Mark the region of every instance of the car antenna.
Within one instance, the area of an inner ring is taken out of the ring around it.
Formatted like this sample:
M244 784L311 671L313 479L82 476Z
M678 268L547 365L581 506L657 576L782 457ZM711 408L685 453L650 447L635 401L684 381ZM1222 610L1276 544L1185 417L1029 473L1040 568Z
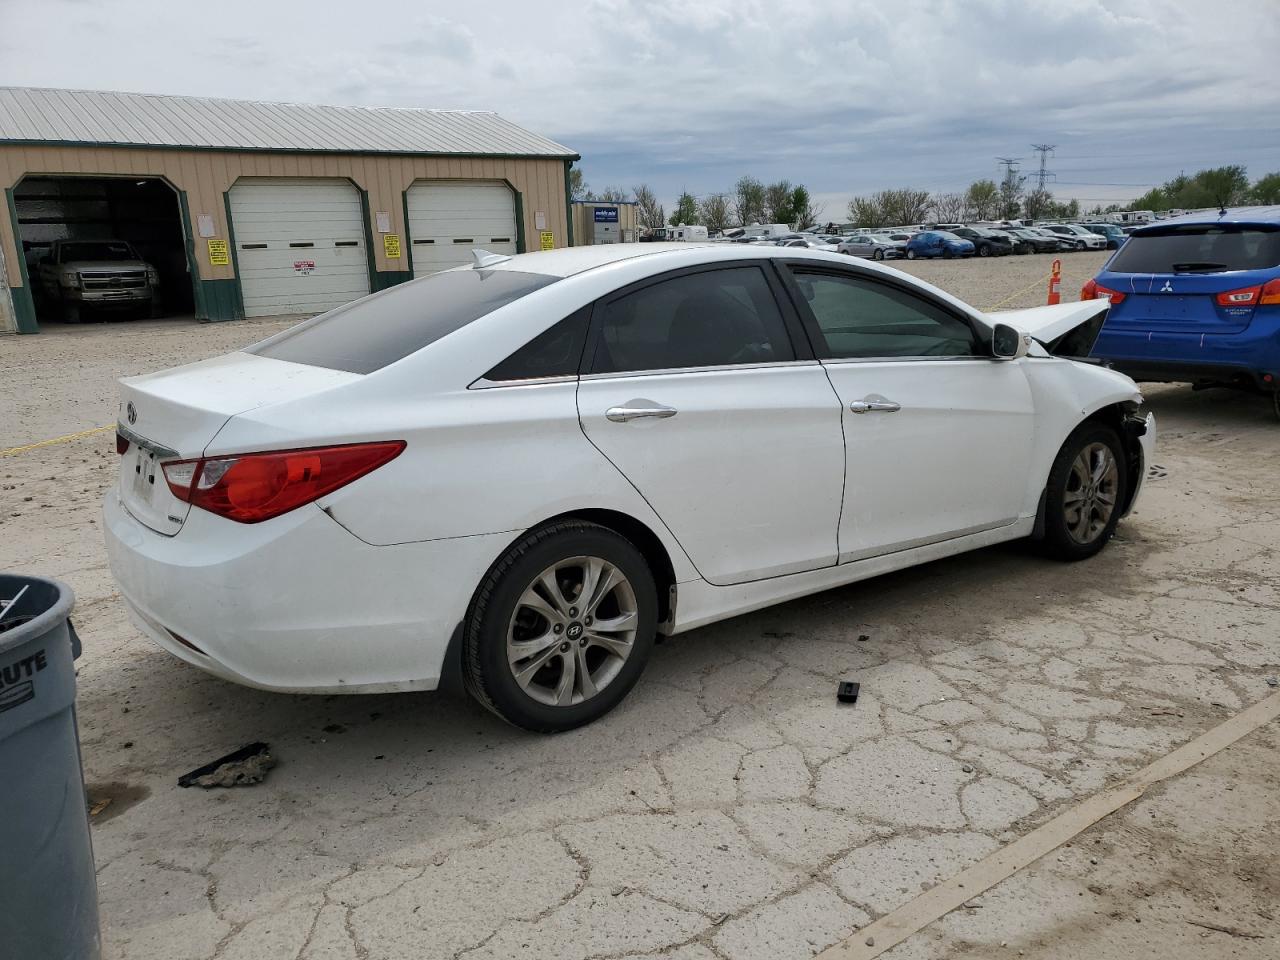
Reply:
M474 259L474 269L483 269L511 259L509 255L496 254L479 248L473 248L471 252Z

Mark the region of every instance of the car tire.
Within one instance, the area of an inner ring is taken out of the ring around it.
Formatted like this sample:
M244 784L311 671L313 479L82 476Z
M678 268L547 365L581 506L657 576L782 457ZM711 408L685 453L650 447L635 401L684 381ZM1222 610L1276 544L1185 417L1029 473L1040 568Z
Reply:
M79 303L73 302L63 301L61 307L61 319L66 323L80 323L82 320L82 308Z
M916 251L909 249L906 252L906 259L911 260L915 260L917 256Z
M1066 561L1082 560L1097 554L1112 537L1121 516L1127 495L1128 477L1123 446L1115 430L1094 420L1078 426L1063 444L1052 466L1046 487L1042 549L1049 556Z
M981 245L977 248L977 252L980 257L986 257L990 256L991 252L991 248L986 245Z
M489 570L471 602L463 628L463 678L467 691L481 704L511 724L534 732L551 733L572 729L594 721L613 709L635 685L648 659L655 640L658 605L654 578L643 555L629 540L604 526L568 519L536 529L514 544ZM582 592L589 587L589 569L598 573L597 586L607 577L616 584L578 607ZM598 630L604 620L632 626Z
M873 259L879 261L883 261L885 258L885 252L881 249L876 249L873 253Z

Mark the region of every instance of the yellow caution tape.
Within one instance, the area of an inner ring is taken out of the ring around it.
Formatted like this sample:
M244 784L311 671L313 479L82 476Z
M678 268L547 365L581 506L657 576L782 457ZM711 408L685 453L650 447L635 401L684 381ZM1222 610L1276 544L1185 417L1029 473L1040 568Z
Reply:
M111 424L49 439L33 443L0 450L0 456L6 456L15 455L39 448L76 440L107 431L115 430L117 425Z
M985 311L994 311L1014 300L1038 285L1047 283L1052 274L1046 274L1010 295L992 306L985 308Z

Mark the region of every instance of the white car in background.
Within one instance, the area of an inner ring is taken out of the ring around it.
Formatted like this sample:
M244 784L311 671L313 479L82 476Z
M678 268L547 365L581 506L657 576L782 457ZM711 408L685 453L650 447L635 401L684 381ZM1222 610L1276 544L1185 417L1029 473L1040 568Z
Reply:
M895 240L884 234L868 234L857 234L843 238L837 245L837 251L848 255L879 260L900 258L905 256L906 240Z
M606 714L636 683L658 634L666 635L879 574L1015 538L1036 537L1053 556L1078 560L1100 551L1136 497L1155 437L1134 381L1108 368L1071 359L1086 356L1110 304L1106 299L988 315L925 283L883 266L799 247L608 244L509 257L476 253L476 263L397 286L328 312L237 353L122 381L119 479L104 501L109 564L136 625L172 655L228 680L276 691L344 693L433 689L454 655L475 698L512 723L541 732L568 729Z
M1042 227L1049 232L1076 242L1081 250L1107 250L1107 238L1076 224L1047 224Z

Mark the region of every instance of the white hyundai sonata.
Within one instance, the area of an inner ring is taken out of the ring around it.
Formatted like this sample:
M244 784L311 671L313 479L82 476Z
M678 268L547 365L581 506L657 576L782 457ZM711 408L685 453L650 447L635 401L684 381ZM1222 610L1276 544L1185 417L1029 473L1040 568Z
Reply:
M667 635L842 584L1014 538L1034 537L1061 559L1081 559L1100 551L1135 500L1155 438L1134 381L1086 358L1109 305L1103 300L987 315L926 284L889 268L825 252L748 245L620 244L505 257L476 252L476 264L417 279L318 316L238 353L122 381L119 482L104 502L110 565L137 626L169 653L225 679L273 691L356 693L434 689L454 656L474 697L512 723L541 732L573 728L610 711L636 683L658 634Z

